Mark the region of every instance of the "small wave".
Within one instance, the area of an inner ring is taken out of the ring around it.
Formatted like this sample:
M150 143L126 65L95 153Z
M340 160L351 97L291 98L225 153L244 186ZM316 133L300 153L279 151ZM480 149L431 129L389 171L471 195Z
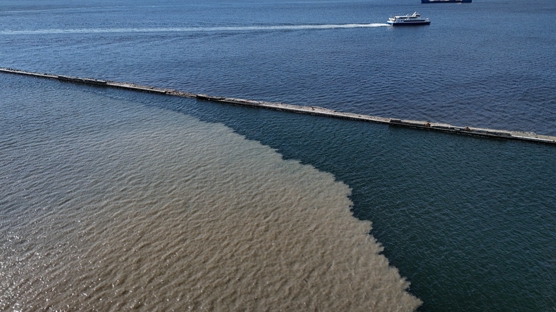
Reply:
M245 31L300 30L344 29L363 28L371 28L388 26L388 24L382 23L369 23L367 24L328 24L306 25L285 25L263 26L235 26L203 27L186 27L164 28L94 28L72 29L48 29L26 30L6 30L0 31L0 35L33 35L56 34L91 34L114 33L143 33L166 32L216 32L227 31L238 32Z

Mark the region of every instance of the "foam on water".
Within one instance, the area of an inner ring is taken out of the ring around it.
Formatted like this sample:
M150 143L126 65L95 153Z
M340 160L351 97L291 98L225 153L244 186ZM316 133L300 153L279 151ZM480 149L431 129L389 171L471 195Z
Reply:
M0 171L2 175L0 238L0 309L117 310L136 308L147 310L299 310L303 309L341 311L364 310L388 311L414 310L421 301L405 292L408 285L380 252L381 246L369 235L371 224L354 219L350 211L350 188L329 174L291 160L286 161L269 147L247 140L221 124L204 123L192 117L131 102L87 93L53 82L33 82L28 86L30 79L10 78L2 92L2 124Z
M74 29L47 29L25 30L6 30L0 31L0 35L34 35L57 34L91 34L114 33L143 33L192 32L232 32L255 31L268 31L299 30L312 30L335 29L371 28L389 26L388 24L382 23L371 23L367 24L335 24L313 25L282 25L260 26L247 26L235 27L231 26L217 27L186 27L164 28L96 28Z

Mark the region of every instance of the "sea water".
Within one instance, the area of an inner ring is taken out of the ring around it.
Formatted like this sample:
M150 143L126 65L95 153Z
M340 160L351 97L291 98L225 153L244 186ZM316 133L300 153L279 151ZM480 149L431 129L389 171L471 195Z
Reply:
M17 78L2 95L3 126L1 171L3 184L0 259L3 280L0 286L0 309L5 310L118 310L137 309L153 311L228 310L413 310L421 301L404 291L408 284L380 253L381 247L369 234L370 222L354 219L351 212L350 188L330 174L292 160L285 160L273 149L241 136L222 124L208 123L180 113L90 93L75 88Z
M549 311L555 307L555 190L552 182L556 170L554 149L548 146L453 136L354 122L279 113L126 92L68 85L2 75L2 230L2 309L64 308L68 310L143 307L147 309L262 309L319 309L322 304L333 311L382 303L379 310L414 309L422 299L422 311ZM0 66L43 72L133 82L209 94L319 106L358 113L555 134L555 86L554 27L550 22L556 11L554 2L476 1L469 5L426 5L405 1L176 1L152 2L3 1L0 5ZM384 24L389 15L418 12L432 20L431 26L398 30ZM284 200L284 215L271 215ZM374 238L384 247L382 256Z
M0 5L0 56L4 67L132 82L174 88L190 92L327 107L333 109L389 117L445 122L463 126L480 126L503 129L529 131L555 135L554 116L556 75L551 69L556 67L553 49L556 42L553 19L556 9L555 1L541 0L522 2L503 0L478 0L471 4L423 5L417 0L286 1L222 0L196 1L112 1L102 0L85 2L56 0L26 2L5 0ZM388 16L411 13L416 11L432 20L429 27L404 28L387 27Z

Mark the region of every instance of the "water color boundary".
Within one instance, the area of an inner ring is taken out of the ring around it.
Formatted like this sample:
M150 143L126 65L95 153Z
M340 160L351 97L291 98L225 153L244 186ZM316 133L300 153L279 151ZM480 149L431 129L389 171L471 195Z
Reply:
M362 121L419 129L430 130L441 132L466 135L524 141L556 145L556 136L541 135L531 132L524 132L471 127L463 127L442 123L422 121L396 119L352 113L340 112L316 106L303 106L280 103L221 97L185 92L173 89L160 88L129 83L102 80L50 74L46 73L38 73L8 68L0 68L0 72L10 74L14 74L51 79L67 82L99 86L124 89L135 91L147 92L189 98L195 98L199 100L229 104L269 109L288 112L353 120Z

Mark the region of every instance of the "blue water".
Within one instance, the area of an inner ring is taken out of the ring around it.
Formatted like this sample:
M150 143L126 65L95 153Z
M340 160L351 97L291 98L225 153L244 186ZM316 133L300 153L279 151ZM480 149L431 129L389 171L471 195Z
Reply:
M374 222L372 234L385 246L384 254L412 284L410 291L424 301L421 311L549 311L556 306L556 226L556 189L552 181L556 173L556 160L554 147L437 134L363 123L215 105L209 113L196 112L208 121L223 122L240 133L275 148L287 158L299 159L330 173L353 188L354 216Z
M552 68L556 68L555 46L556 33L553 21L556 11L556 3L551 0L540 0L523 2L504 0L478 0L471 4L423 5L416 0L332 1L162 1L52 1L3 1L0 5L0 65L34 71L128 81L178 89L191 92L283 102L304 105L317 105L335 109L381 116L445 122L463 126L480 126L555 135L556 75ZM360 27L348 29L305 29L299 26L350 24L383 24L390 15L418 12L432 20L430 27L405 28L379 27Z
M139 83L199 93L327 107L338 110L382 116L434 121L556 135L556 53L555 1L547 0L521 2L505 0L479 1L469 4L420 5L419 1L186 1L59 1L1 1L0 6L0 66L27 70ZM286 158L298 159L330 173L353 188L354 216L373 221L373 236L384 245L387 258L411 283L410 291L424 301L422 311L553 311L556 307L556 185L556 150L550 146L454 136L362 123L280 113L118 91L88 88L111 96L124 97L193 115L207 121L224 123L239 133L277 149ZM431 26L399 29L383 25L389 15L415 12L432 19ZM0 84L11 86L12 79L29 79L0 75Z

